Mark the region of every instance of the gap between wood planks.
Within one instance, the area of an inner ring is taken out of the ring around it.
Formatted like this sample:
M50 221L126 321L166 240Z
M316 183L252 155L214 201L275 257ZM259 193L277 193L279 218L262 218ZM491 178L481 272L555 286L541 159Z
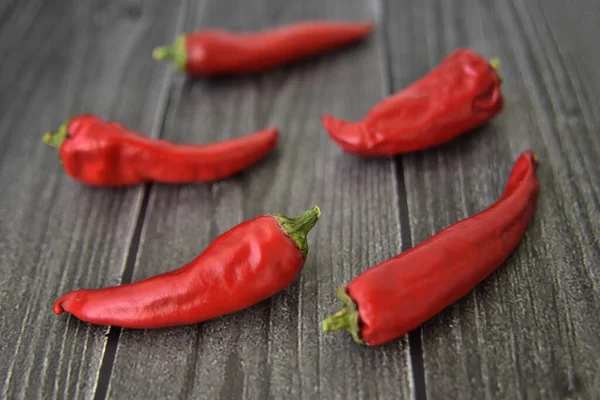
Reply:
M95 400L103 400L107 398L114 363L119 339L122 329L119 327L110 326L108 336L100 367L94 397ZM124 270L122 275L121 284L131 283L140 242L152 185L153 184L149 183L144 185L141 203L131 241L128 251ZM159 96L155 119L152 126L151 137L159 138L164 129L166 114L170 104L171 100L170 92L174 74L169 68L166 68ZM188 0L182 0L180 11L175 26L175 34L182 31L183 25L188 7Z
M406 251L412 247L412 239L410 230L410 226L407 194L402 161L401 156L395 156L393 160L396 173L396 177L397 203L400 227L401 251ZM423 353L421 338L421 329L420 327L408 333L412 370L414 397L416 400L426 399ZM377 0L380 12L380 22L382 26L383 56L383 62L385 67L384 76L387 80L387 92L383 94L386 96L395 92L392 74L392 63L390 53L390 40L388 32L388 23L387 0Z
M96 400L106 399L109 387L119 339L122 330L118 327L110 327L108 337L99 372L94 398ZM412 247L406 189L402 162L400 157L394 157L393 161L396 172L396 182L401 241L401 250L405 251ZM152 184L146 184L143 189L143 195L124 269L121 284L131 283L137 256ZM426 399L425 382L423 363L423 354L421 340L421 329L417 329L409 333L409 343L413 376L414 394L415 399ZM389 49L390 43L387 30L388 22L386 11L386 0L374 0L380 11L380 20L382 31L384 75L387 79L385 96L395 92L391 70L391 61ZM153 125L152 136L159 137L164 128L166 114L170 103L170 88L174 73L167 71L164 78L155 120ZM188 2L184 0L176 25L176 32L181 31L182 26L188 6Z

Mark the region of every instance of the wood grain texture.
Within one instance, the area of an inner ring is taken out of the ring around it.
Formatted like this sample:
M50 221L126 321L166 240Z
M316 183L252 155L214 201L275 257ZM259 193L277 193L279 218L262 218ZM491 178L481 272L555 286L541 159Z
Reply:
M398 0L328 0L110 1L90 0L53 2L8 0L0 2L0 206L0 369L0 398L226 398L431 398L600 398L600 223L600 116L600 58L597 22L600 12L595 0L458 0L453 2ZM534 148L542 161L539 171L542 191L534 219L521 245L501 268L466 297L409 335L382 347L370 348L355 345L348 334L322 335L320 321L339 307L333 291L369 267L496 201L516 157L525 148ZM241 312L198 325L152 331L107 329L52 315L51 304L61 294L80 287L101 287L145 278L177 267L195 257L217 236L242 221L264 213L279 212L295 215L317 203L324 215L309 237L310 253L300 277L291 287L269 300ZM342 153L328 138L318 119L323 112L357 120L382 97L415 81L458 46L470 47L488 57L501 57L506 109L492 123L448 145L393 160L361 160ZM42 144L41 135L67 117L89 111L155 137L189 143L220 141L274 125L282 130L279 150L262 162L236 177L214 184L173 186L157 185L120 190L89 189L64 175L54 150ZM171 42L180 31L209 27L251 31L306 19L361 19L378 18L380 31L358 46L262 74L237 78L189 81L150 57L153 47Z
M24 2L3 2L0 8L0 51L3 55L0 77L0 179L0 333L2 338L0 346L0 398L90 398L94 391L104 347L106 328L88 326L66 316L56 317L52 312L53 301L64 292L83 287L96 287L119 283L139 208L143 187L126 190L101 190L88 188L66 177L59 164L56 150L45 146L41 140L44 131L56 128L68 116L88 112L119 120L132 127L150 133L155 125L154 113L159 107L163 82L167 76L162 69L148 62L152 41L162 41L174 33L178 3L147 2L65 1L60 2L28 1Z
M600 264L598 182L598 150L597 119L590 111L598 108L598 78L596 64L588 64L590 44L598 40L595 26L578 23L578 16L594 7L594 1L578 2L580 9L575 13L560 2L490 1L463 0L454 2L388 2L388 14L395 22L388 25L393 83L396 90L417 79L458 46L471 47L485 56L501 58L506 106L501 115L488 125L454 142L426 152L402 157L412 241L416 244L449 225L483 209L496 200L504 185L513 162L522 150L533 147L542 161L539 171L542 189L534 219L522 243L503 266L470 294L425 324L420 331L427 398L598 398L600 385L600 361L598 268Z
M183 142L207 142L230 138L272 125L280 128L282 136L278 150L265 161L234 178L214 184L171 187L153 185L133 278L138 280L178 267L200 253L216 236L240 222L264 213L279 212L294 215L317 203L324 215L309 236L310 253L299 279L286 291L250 309L198 325L151 331L125 330L121 333L108 395L117 398L247 398L252 399L281 398L412 398L409 350L405 340L374 349L355 345L348 334L322 335L320 321L339 307L333 290L369 266L397 253L400 248L394 170L391 160L363 161L342 153L330 140L320 124L320 114L330 112L349 118L358 117L383 94L386 87L382 39L379 33L369 40L346 50L259 75L228 79L188 81L179 76L174 87L162 137ZM199 3L187 11L186 29L217 27L238 30L260 29L306 19L364 19L376 16L373 1L317 0L298 2L227 0Z

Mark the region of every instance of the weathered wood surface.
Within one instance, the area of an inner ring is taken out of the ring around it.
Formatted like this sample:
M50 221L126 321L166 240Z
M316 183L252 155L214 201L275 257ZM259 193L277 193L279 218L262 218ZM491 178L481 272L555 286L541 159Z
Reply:
M599 107L600 103L599 7L593 1L464 0L449 2L400 0L220 1L47 1L0 2L0 139L0 311L1 398L394 398L597 398L600 394L600 245ZM540 155L541 195L533 222L521 246L503 267L466 297L404 338L377 348L358 347L347 334L322 335L319 322L338 307L333 290L368 267L419 242L448 225L485 208L499 196L515 157L528 147ZM78 287L97 287L138 280L176 267L190 260L219 234L243 220L268 212L298 213L317 203L324 215L309 237L310 253L300 278L284 292L247 310L198 325L153 331L138 331L90 326L67 316L55 317L50 308L57 296ZM325 112L359 119L376 100L411 83L458 46L468 46L488 57L501 57L506 109L491 124L454 142L429 151L391 160L365 161L343 154L327 137L318 118ZM264 161L232 179L212 184L175 186L157 185L121 190L90 189L63 175L54 150L41 144L41 134L69 116L84 112L94 113L157 137L188 143L226 139L274 125L282 131L279 149ZM150 58L152 47L170 42L179 32L207 26L249 31L303 19L378 19L378 32L359 46L266 73L242 78L190 81Z
M326 111L357 117L384 93L384 58L378 37L364 45L257 76L212 82L179 80L174 84L162 137L177 141L211 141L229 138L272 125L282 130L278 153L238 177L217 184L176 187L156 186L152 188L140 243L139 255L133 276L136 281L187 262L220 233L243 220L271 211L294 215L317 203L324 215L309 237L310 252L300 279L277 297L244 311L199 325L149 332L126 330L121 335L111 378L109 395L209 398L223 396L255 398L356 398L367 393L397 393L403 397L410 396L410 359L406 341L399 341L376 352L356 346L345 336L321 336L320 321L338 306L333 289L375 262L395 254L400 249L392 161L359 162L342 154L320 127L320 114ZM228 0L188 8L185 29L220 26L235 30L259 29L310 18L341 18L357 20L373 17L376 11L369 2L339 0L291 2L284 6L279 0L260 1ZM148 371L154 371L155 380L147 381ZM355 364L362 368L348 368Z
M148 60L153 43L171 38L176 29L177 7L173 2L112 2L79 0L58 2L37 1L15 2L1 13L0 51L3 55L0 76L0 189L0 249L1 333L0 356L1 398L91 398L95 390L106 341L104 328L80 323L72 318L57 318L51 311L52 301L65 292L78 287L96 287L118 284L123 273L142 199L143 188L120 190L97 190L80 185L64 175L55 150L44 145L41 140L43 133L58 126L67 117L84 112L92 112L122 121L128 125L149 133L157 134L160 120L155 117L166 100L165 81L169 76L163 68Z
M390 2L389 17L398 19L388 25L388 38L398 38L397 46L391 46L393 85L397 89L416 79L455 47L468 46L486 56L501 58L506 106L502 114L487 126L462 139L428 152L407 156L402 159L412 243L416 244L445 227L488 206L500 195L514 160L524 149L533 148L542 160L538 171L542 188L534 219L521 245L505 265L465 298L450 307L412 334L421 345L427 398L597 398L600 394L600 306L599 279L600 251L598 247L600 212L598 197L600 174L596 160L599 148L597 116L593 122L589 109L597 109L599 85L591 86L576 70L582 67L597 84L598 67L590 68L586 59L589 48L571 48L573 54L566 56L564 46L578 34L581 40L598 41L589 25L585 36L575 20L550 23L546 14L550 2L490 1L428 2ZM567 8L557 0L553 6Z

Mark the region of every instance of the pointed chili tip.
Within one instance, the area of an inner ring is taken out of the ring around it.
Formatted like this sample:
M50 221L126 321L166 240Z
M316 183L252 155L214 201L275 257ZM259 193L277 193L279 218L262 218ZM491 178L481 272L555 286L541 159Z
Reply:
M79 291L71 292L64 295L60 298L54 303L53 310L56 315L60 315L64 312L70 313L72 312L74 303L80 302L82 299L80 290Z
M376 25L376 21L374 20L364 20L356 23L356 26L363 32L360 32L366 36L375 30Z
M274 127L269 127L263 131L274 143L272 144L276 144L279 140L280 132L278 128Z
M351 154L362 156L382 155L372 151L371 148L377 146L377 142L368 139L369 133L367 129L362 122L351 122L339 119L331 115L323 115L321 118L323 126L333 141L343 150Z
M345 125L345 122L331 115L323 115L322 114L321 119L323 125L327 131L332 137L336 137L337 132Z
M254 137L262 143L268 144L270 148L274 146L278 143L279 139L280 133L279 129L273 127L269 127L252 133L247 134L248 137Z
M54 314L59 315L65 312L70 312L65 307L69 308L68 307L70 295L70 293L67 293L59 299L54 304Z
M64 311L60 303L59 304L58 302L54 304L53 310L56 315L61 315Z

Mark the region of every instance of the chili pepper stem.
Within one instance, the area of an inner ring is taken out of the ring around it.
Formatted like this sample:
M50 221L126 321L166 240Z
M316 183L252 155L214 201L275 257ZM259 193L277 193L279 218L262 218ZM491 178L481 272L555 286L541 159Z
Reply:
M495 69L496 73L498 76L500 83L504 82L503 81L503 79L499 71L500 70L501 62L499 58L492 58L489 62L491 66Z
M322 326L325 333L333 332L345 329L349 331L357 344L365 344L360 337L359 330L359 319L358 310L356 304L345 291L344 288L337 288L337 294L343 306L342 310L341 310L336 313L331 315L324 320Z
M320 207L314 206L296 217L291 218L281 214L270 214L276 220L287 236L291 238L296 244L306 259L308 251L307 235L319 219L321 215Z
M346 309L343 309L327 318L323 322L323 332L333 332L349 328L351 324L350 320L351 316Z
M61 124L57 131L51 131L44 134L43 138L43 142L48 145L58 148L66 138L68 134L67 129L68 124L69 120L68 120Z
M186 57L185 42L185 38L182 34L181 36L177 37L172 46L166 46L155 48L153 52L153 58L157 60L167 59L173 61L179 71L185 71Z

